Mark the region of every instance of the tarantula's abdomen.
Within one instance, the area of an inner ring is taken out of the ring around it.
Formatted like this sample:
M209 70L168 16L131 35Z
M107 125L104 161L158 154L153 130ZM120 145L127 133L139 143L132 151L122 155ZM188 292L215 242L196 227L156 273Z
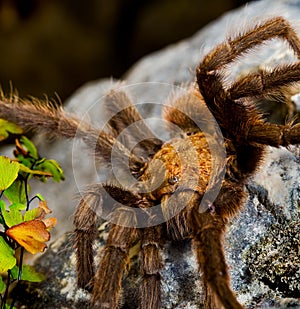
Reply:
M182 138L178 138L171 140L162 146L162 148L158 151L150 162L149 165L142 178L151 197L155 199L161 199L163 195L174 193L176 190L183 191L190 190L198 192L202 195L205 191L211 174L212 166L212 162L211 155L207 141L203 133L200 132L193 135Z

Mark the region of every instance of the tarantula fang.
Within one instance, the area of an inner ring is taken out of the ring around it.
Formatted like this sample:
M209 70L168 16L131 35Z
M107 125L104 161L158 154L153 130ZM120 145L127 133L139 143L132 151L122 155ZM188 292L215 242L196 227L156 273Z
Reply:
M141 268L141 279L139 305L142 309L161 308L161 270L163 266L160 250L166 241L187 238L191 241L202 276L206 308L219 308L238 309L242 308L230 286L230 280L223 249L223 237L227 221L239 212L246 198L244 186L249 176L253 175L263 161L264 151L267 145L277 147L300 143L300 124L277 125L266 122L255 104L257 98L283 90L290 85L300 81L300 41L296 33L287 21L281 17L274 17L218 45L203 58L196 70L197 88L189 89L186 95L170 97L172 102L163 109L163 117L179 129L180 133L164 143L152 133L124 91L113 90L108 94L105 104L107 112L112 114L105 130L100 130L73 115L69 115L59 106L43 102L1 98L0 104L0 117L13 121L25 129L43 131L50 136L71 138L79 137L93 150L101 163L111 166L112 151L119 171L128 170L136 185L128 185L112 175L109 181L90 186L80 200L74 219L78 278L79 287L92 291L92 308L117 308L119 304L123 277L130 262L130 249L138 245ZM224 68L255 47L274 38L285 40L298 58L298 63L276 67L273 71L260 70L238 78L229 88L224 86ZM97 236L97 219L99 214L110 221L108 237L105 248L100 253L100 264L94 269L93 243ZM220 132L203 132L196 121L211 123L210 119L203 119L203 108L208 108L219 126ZM221 140L226 151L224 160L213 155L213 149L220 146ZM214 192L214 198L203 199L207 191ZM125 129L129 129L122 139L117 138ZM163 222L159 222L158 218L164 218ZM205 207L198 208L202 202ZM140 126L133 126L138 121Z

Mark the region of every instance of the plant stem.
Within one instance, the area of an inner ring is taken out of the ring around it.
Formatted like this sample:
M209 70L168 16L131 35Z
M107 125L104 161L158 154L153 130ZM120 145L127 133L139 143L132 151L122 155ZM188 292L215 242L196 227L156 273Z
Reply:
M10 283L11 276L11 272L9 269L7 273L8 273L8 274L6 286L5 292L1 302L1 309L5 309L6 301L8 296L8 292Z
M29 210L30 202L28 194L28 186L27 188L28 182L28 175L27 175L24 180L25 186L25 192L27 206L26 209L27 212Z
M21 247L20 258L19 269L18 273L17 282L15 288L16 291L19 287L21 281L22 271L23 263L24 249L25 248ZM12 300L10 307L10 309L12 309L13 308L16 301L16 297L15 296Z
M6 226L4 218L2 214L2 212L0 209L0 214L1 218L4 223L4 229L5 227L6 229L5 224ZM0 193L0 197L1 199L4 193L4 190L3 189Z
M22 270L24 253L24 247L21 247L19 262L19 269L17 279L17 283L15 289L16 290L18 289L21 281L22 274ZM27 205L26 210L27 212L29 209L30 203L31 201L29 200L28 191L27 184L28 186L28 177L27 175L24 179L25 190L26 202ZM12 309L16 300L16 295L12 300L12 302L10 306L10 309Z
M30 205L32 201L36 199L40 200L40 198L36 195L29 200L29 203Z

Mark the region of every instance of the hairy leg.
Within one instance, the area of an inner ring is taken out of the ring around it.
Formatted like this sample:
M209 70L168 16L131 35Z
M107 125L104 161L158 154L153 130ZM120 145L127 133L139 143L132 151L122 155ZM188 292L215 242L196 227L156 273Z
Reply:
M246 134L248 130L247 124L261 120L261 115L257 112L253 103L248 100L246 105L244 100L235 100L238 98L245 96L256 94L261 95L261 91L266 92L271 91L276 87L280 87L288 84L288 80L299 81L299 65L297 64L275 70L274 73L260 72L248 76L237 81L228 92L223 87L223 81L221 72L219 70L252 48L274 38L280 38L286 40L294 51L298 58L300 58L300 41L296 33L287 21L281 17L275 17L232 39L220 44L205 57L199 65L196 72L199 89L207 105L213 113L225 135L229 132L233 133L228 138L234 139ZM251 76L255 81L249 82Z
M116 89L110 91L105 97L104 106L109 119L108 123L110 132L116 139L126 128L126 134L123 134L121 139L123 144L129 149L135 148L133 150L136 155L140 155L144 158L151 156L161 147L162 143L153 133L149 128L132 102L126 92Z
M206 308L220 308L220 304L224 306L227 309L240 309L244 308L240 305L230 287L230 281L223 248L223 236L225 229L225 224L221 217L209 213L205 213L198 217L198 223L200 227L200 232L194 236L192 244L196 255L197 260L202 271L203 281L206 293Z
M227 309L239 309L243 308L239 303L230 287L230 280L227 265L225 259L223 245L223 236L225 232L225 226L228 219L234 217L241 207L245 199L246 195L243 190L243 185L227 180L225 180L217 197L209 209L204 212L199 212L198 208L197 195L193 201L193 205L188 205L187 214L187 223L191 226L192 232L192 244L202 275L206 300L206 308L212 309L216 309L223 306Z
M186 205L178 214L167 223L169 236L176 239L191 237L194 251L202 274L204 289L206 292L206 308L213 309L217 309L223 306L227 309L239 309L243 308L238 302L235 295L231 290L229 276L224 254L223 245L223 236L228 218L232 217L237 213L245 199L245 194L241 185L226 180L224 183L220 192L213 204L208 204L208 209L204 212L199 207L202 196L193 191L185 191L178 193L177 200Z
M105 247L102 252L99 253L101 260L94 279L94 285L92 299L93 308L110 309L114 309L118 307L120 297L122 280L124 274L130 261L129 250L139 241L139 229L123 226L122 225L124 224L129 226L128 218L132 218L132 214L128 216L128 209L123 208L119 208L113 213L114 221L118 224L111 224L108 238Z
M160 271L162 267L162 263L160 253L160 248L162 245L162 228L159 224L159 226L149 227L144 229L142 238L141 251L142 273L143 273L142 282L140 289L140 309L157 309L161 308L161 278Z
M112 276L116 276L116 280L121 280L128 261L128 251L136 240L137 234L136 229L127 227L119 226L121 224L127 226L136 226L137 223L134 211L132 211L132 207L137 207L142 204L140 196L136 195L129 191L109 184L100 184L91 185L86 191L81 199L74 218L75 234L75 245L77 261L78 283L79 287L89 290L94 286L94 297L96 302L98 300L96 291L98 286L105 285L105 280L110 281L111 279L103 278L111 272ZM104 223L104 219L111 219L111 228L105 249L104 250L103 257L94 281L94 271L93 244L98 232L97 227L102 219ZM114 294L118 297L120 288L117 284L116 286L108 287L110 293ZM109 264L116 259L117 263L112 266ZM99 307L101 302L101 296L99 296ZM118 266L121 270L116 270Z
M97 217L97 208L101 208L102 201L101 196L97 195L98 194L87 193L81 199L74 217L75 237L75 242L77 273L77 283L79 287L84 289L91 290L92 288L92 280L94 276L94 267L93 248L93 244L97 236L97 229L96 225Z
M280 87L289 86L295 83L300 81L300 63L291 65L286 65L275 68L274 70L270 72L263 70L258 70L257 72L251 73L237 80L230 88L227 92L227 96L229 96L231 100L236 100L242 97L261 96L280 91Z
M128 169L128 161L130 161L132 170L138 171L145 165L144 161L133 154L121 143L112 136L105 132L83 121L74 115L66 113L59 104L48 101L41 101L36 99L28 100L22 100L17 97L6 98L2 97L0 100L0 118L13 122L25 130L32 130L39 133L44 133L49 137L77 138L82 139L87 146L92 150L95 156L104 160L107 164L111 164L111 153L114 148L114 158L121 168Z
M100 220L104 221L105 220L99 217L107 218L114 210L115 197L119 195L126 196L124 199L127 203L136 201L136 198L128 192L127 194L122 189L114 187L115 186L100 183L88 187L82 195L74 217L75 248L77 263L77 276L78 286L91 291L93 283L92 280L94 276L94 260L93 245L98 233L97 227Z
M280 38L287 41L292 49L293 49L298 58L300 58L300 41L297 34L288 22L283 17L274 17L261 24L256 26L252 29L245 32L220 44L208 54L204 58L199 65L197 69L197 79L200 91L206 102L211 102L214 96L222 90L221 80L216 71L233 61L238 57L254 47L263 43L267 40L275 38Z
M277 147L282 146L287 146L293 144L300 144L300 123L292 125L292 123L285 125L281 125L273 124L265 122L261 122L259 123L255 123L250 127L246 138L249 143L257 143L265 145L269 145Z

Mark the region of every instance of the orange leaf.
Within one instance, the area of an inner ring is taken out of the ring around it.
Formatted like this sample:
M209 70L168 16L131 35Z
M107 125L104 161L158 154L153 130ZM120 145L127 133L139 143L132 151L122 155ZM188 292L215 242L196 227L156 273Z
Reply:
M50 238L50 234L47 230L47 226L43 221L39 220L32 220L30 221L26 221L14 226L13 226L6 231L6 234L17 242L29 252L35 254L38 252L43 252L47 246L46 246L45 242L47 242Z
M38 207L44 210L46 214L48 214L52 212L49 208L48 209L47 202L45 201L41 201L40 199Z
M49 218L47 218L42 220L46 226L46 228L48 231L56 225L57 221L57 219L53 217Z

